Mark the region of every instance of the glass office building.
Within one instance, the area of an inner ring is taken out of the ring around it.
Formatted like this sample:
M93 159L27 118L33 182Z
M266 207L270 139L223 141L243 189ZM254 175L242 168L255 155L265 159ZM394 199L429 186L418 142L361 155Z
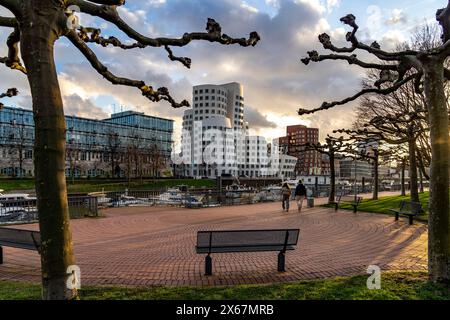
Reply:
M124 176L124 159L131 146L142 151L141 153L158 151L166 163L169 164L173 141L173 120L154 117L132 111L113 114L110 118L102 120L89 119L72 116L66 116L66 126L67 130L66 143L67 154L66 159L68 176L71 169L75 176L110 176L113 169L110 165L112 157L116 157L116 175ZM34 124L32 111L18 108L4 107L0 112L0 174L11 176L28 176L33 175L33 162Z

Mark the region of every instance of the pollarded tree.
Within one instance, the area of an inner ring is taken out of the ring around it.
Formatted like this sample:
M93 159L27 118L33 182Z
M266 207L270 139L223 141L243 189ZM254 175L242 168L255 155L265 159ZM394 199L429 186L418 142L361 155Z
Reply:
M414 82L416 92L424 92L428 114L432 152L430 183L429 254L429 276L434 281L450 282L450 234L449 179L449 120L447 114L447 103L443 84L450 79L450 70L445 68L444 64L450 55L450 0L447 7L437 11L436 17L443 29L442 39L444 44L436 48L428 48L390 52L381 49L380 45L376 41L369 45L359 41L357 37L358 26L354 15L350 14L340 19L345 24L354 29L346 35L346 39L351 45L347 47L338 47L333 44L328 34L320 34L319 40L325 49L332 51L332 54L321 55L316 51L310 51L307 58L301 59L304 64L329 60L336 61L344 61L368 69L376 69L380 71L380 77L372 87L363 89L354 95L340 101L328 102L323 103L319 108L308 110L303 108L298 111L299 115L309 114L346 104L368 94L388 95L406 84ZM379 60L374 62L366 62L359 59L355 53L359 50Z
M124 5L125 0L0 0L0 5L13 13L13 18L0 17L0 27L12 30L7 42L8 55L0 61L10 68L26 74L31 90L35 127L35 173L40 229L42 240L41 259L43 290L43 299L70 299L77 296L76 290L67 288L66 281L72 279L67 273L68 266L75 264L69 221L65 174L65 135L66 129L61 94L54 59L54 46L56 41L62 37L67 38L80 52L97 72L112 84L133 87L152 102L167 101L172 107L177 108L190 105L187 101L177 102L173 99L167 88L155 88L145 82L116 76L101 62L88 44L104 46L110 45L123 49L143 48L150 47L163 48L168 52L170 60L180 62L189 68L192 60L174 56L171 47L183 47L195 40L204 40L225 45L238 44L244 47L255 46L259 40L258 34L253 31L248 39L242 38L236 39L222 33L221 26L214 19L208 19L205 32L185 33L181 38L151 38L141 34L120 17L117 7ZM103 38L99 29L77 26L74 11L78 11L108 22L123 32L133 43L129 45L114 37Z
M392 104L388 103L392 97L385 101L382 99L376 102L367 98L357 109L357 121L355 125L355 130L337 130L337 132L349 134L356 139L363 140L367 138L373 138L381 142L382 141L392 145L408 144L409 153L411 194L411 200L415 202L420 202L419 198L419 194L417 170L417 139L428 131L428 127L422 122L426 120L423 110L414 108L408 109L401 101ZM404 86L398 91L404 91ZM374 200L378 199L374 193Z
M361 159L373 163L373 193L372 200L378 200L379 190L379 168L381 159L392 154L392 153L389 149L382 146L383 143L382 136L365 131L343 130L335 130L334 133L344 133L348 135L348 140L353 142L345 152L351 155L356 159Z
M348 149L348 145L343 137L336 138L328 135L326 139L324 144L318 143L307 143L301 146L305 148L305 151L316 151L329 157L330 165L330 187L329 202L334 202L336 195L336 175L335 162L337 154L341 153Z

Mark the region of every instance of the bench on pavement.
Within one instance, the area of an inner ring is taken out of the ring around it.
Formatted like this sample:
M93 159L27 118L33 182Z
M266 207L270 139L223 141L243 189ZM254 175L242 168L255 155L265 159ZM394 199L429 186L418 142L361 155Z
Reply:
M398 209L389 209L389 211L395 214L395 221L398 221L400 215L409 217L409 224L413 226L413 219L421 213L423 212L423 209L421 203L411 202L413 201L406 201L404 200L400 202L400 208Z
M328 203L335 206L335 211L338 211L340 203L341 204L347 204L352 206L353 208L353 212L356 213L359 205L362 201L362 197L358 197L354 195L350 195L346 196L342 195L338 195L340 196L337 196L335 201Z
M3 250L2 246L18 248L23 249L36 251L40 252L41 242L40 232L36 231L23 230L10 228L5 228L1 227L0 230L0 264L3 264Z
M205 275L212 275L212 262L211 253L229 253L252 252L263 252L278 251L278 272L285 272L285 253L289 250L295 250L296 244L297 246L300 229L282 229L280 230L243 230L221 231L199 231L197 234L197 244L196 248L197 254L207 254L205 261Z

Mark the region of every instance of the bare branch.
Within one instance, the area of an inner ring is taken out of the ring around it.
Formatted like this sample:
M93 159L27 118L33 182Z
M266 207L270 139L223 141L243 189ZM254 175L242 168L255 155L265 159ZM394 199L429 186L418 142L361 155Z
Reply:
M350 14L340 19L340 21L349 26L353 28L352 32L347 33L346 38L352 45L351 47L347 47L341 48L334 46L331 41L331 37L325 33L319 35L319 40L322 44L324 48L338 53L351 53L358 49L366 51L373 54L382 60L389 61L397 61L404 56L412 55L413 56L417 55L418 52L411 50L407 50L393 53L381 50L380 46L377 42L373 42L370 46L363 43L359 42L356 36L359 27L356 23L356 17L352 14Z
M9 27L14 28L18 26L18 24L16 18L4 17L0 17L0 26L3 27Z
M21 15L21 4L19 0L0 0L0 6L2 6L11 11L16 17Z
M357 55L350 55L352 56L332 54L328 55L321 55L316 51L312 51L308 52L308 57L300 60L306 65L308 65L310 61L315 62L319 62L327 60L343 60L347 61L350 65L355 64L360 66L364 68L373 69L398 71L398 65L381 64L367 63L357 59Z
M11 88L7 90L6 93L0 93L0 99L6 97L12 97L17 95L18 94L18 90L15 88ZM0 111L4 106L0 101Z
M80 27L79 30L78 35L84 42L89 43L96 43L104 47L111 45L115 47L118 47L125 50L129 49L140 48L144 48L145 46L139 43L134 43L130 45L126 45L121 42L118 38L114 37L104 38L100 36L102 30L95 28L90 28Z
M241 38L232 38L225 34L222 34L221 27L214 19L208 19L206 28L207 32L186 33L180 38L152 38L144 36L135 30L124 21L119 15L116 6L101 6L82 0L70 0L67 4L73 4L78 6L83 13L102 18L107 21L112 23L132 39L145 46L157 47L166 46L176 46L180 47L185 46L194 40L204 40L212 42L217 42L225 45L238 44L244 47L254 46L259 42L260 38L257 32L251 32L249 39Z
M147 85L142 81L118 77L111 73L105 65L100 62L95 54L85 43L82 39L80 39L75 31L70 31L66 36L80 51L86 58L97 72L114 85L122 85L139 88L143 95L153 102L157 102L163 100L167 101L175 108L188 107L189 103L185 100L180 103L178 103L171 97L167 88L162 87L156 90L152 87Z
M102 5L114 5L121 6L125 4L125 0L90 0L91 2Z
M166 50L169 54L169 56L168 56L171 61L178 61L182 63L185 67L190 68L192 62L190 58L186 57L178 57L174 56L172 51L170 47L166 45L165 48Z
M19 56L19 47L18 45L20 41L20 32L18 27L15 27L13 32L10 35L7 40L8 52L8 57L0 57L0 63L4 64L11 69L20 71L25 74L27 73L25 67L21 64Z
M299 109L298 112L299 115L304 115L316 113L316 112L329 109L340 105L344 105L348 103L357 99L362 96L373 93L377 94L386 95L394 92L402 86L410 81L415 80L418 74L413 74L399 82L397 82L390 87L384 89L372 88L364 89L353 96L345 99L341 101L337 101L329 103L328 102L324 102L321 107L314 109L310 110L304 109Z
M450 39L450 2L449 2L446 8L441 9L437 10L436 15L436 19L442 27L443 31L442 37L443 43L447 43Z

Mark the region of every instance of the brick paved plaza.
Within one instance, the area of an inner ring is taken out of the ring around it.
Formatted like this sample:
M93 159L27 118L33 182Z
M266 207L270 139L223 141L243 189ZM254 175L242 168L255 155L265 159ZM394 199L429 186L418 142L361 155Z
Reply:
M316 278L364 274L369 265L378 265L384 270L426 270L427 260L427 226L418 222L410 227L405 220L396 223L392 216L364 213L354 214L348 211L340 211L336 213L332 209L324 208L305 209L300 215L293 210L288 214L281 212L279 203L270 203L243 206L200 209L133 207L104 210L105 218L76 220L72 221L76 260L81 269L83 285L128 285L137 286L160 285L221 285L274 283ZM254 229L301 228L299 245L296 250L287 253L287 273L277 273L277 252L257 253L213 254L214 276L204 277L204 256L195 254L196 232L200 230ZM0 279L40 281L39 255L35 252L4 247L5 264L0 266ZM38 229L35 224L25 228Z

